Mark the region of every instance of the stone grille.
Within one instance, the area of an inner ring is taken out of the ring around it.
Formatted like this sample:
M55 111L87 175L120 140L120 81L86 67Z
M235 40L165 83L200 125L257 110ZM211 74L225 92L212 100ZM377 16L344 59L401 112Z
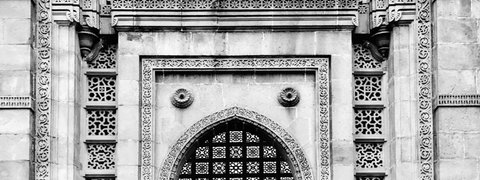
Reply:
M98 57L88 64L88 68L95 69L112 69L116 68L117 64L116 59L116 52L117 46L114 44L107 44L106 47L102 48L100 52L99 53Z
M232 179L237 178L242 180L249 179L269 179L282 180L281 176L285 180L293 180L293 176L290 164L287 161L286 157L278 153L282 149L277 149L278 145L264 132L252 125L246 125L247 127L240 126L241 122L237 120L222 124L209 131L205 132L198 142L203 142L192 148L194 154L186 157L186 162L181 166L179 179L188 180L195 180L207 177L211 179ZM234 130L229 130L229 128L237 128Z
M380 109L355 109L355 130L356 128L355 134L360 135L379 135L383 134L382 129L382 110Z
M382 63L373 58L372 54L369 49L365 48L360 44L353 44L353 50L354 94L354 131L355 139L356 161L356 180L383 180L384 178L384 146L386 132L385 131L385 117L383 112L385 112L384 105L384 99L382 91L382 80L385 73L384 68ZM373 2L377 8L388 4L387 0L377 0ZM377 174L372 174L373 171Z
M356 164L357 169L358 168L378 168L383 167L383 143L355 143L357 155Z
M88 157L87 167L88 169L99 170L103 170L114 169L115 167L115 144L89 144L87 145Z
M380 76L355 76L354 79L354 85L355 91L354 95L355 101L381 101L382 99L382 80L381 82L382 77Z
M364 48L363 46L359 44L355 44L354 46L353 44L354 56L354 63L353 61L354 66L354 70L369 69L377 69L382 68L382 63L375 60L368 49Z
M91 76L89 77L88 78L88 101L105 102L111 102L116 100L116 90L115 86L116 84L116 78L112 76L111 77L103 76Z
M88 110L87 112L88 126L88 136L115 136L116 134L116 110Z

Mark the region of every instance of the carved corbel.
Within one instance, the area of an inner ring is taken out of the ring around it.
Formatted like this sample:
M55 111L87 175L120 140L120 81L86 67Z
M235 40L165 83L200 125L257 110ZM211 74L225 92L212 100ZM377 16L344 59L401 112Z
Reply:
M99 30L86 26L82 26L78 33L80 49L82 58L86 61L89 62L95 59L98 55L100 51L103 46L103 40L99 38L98 31Z
M393 10L389 11L389 22L395 22L400 20L402 15L402 13L397 9L391 9Z
M371 35L369 40L365 40L363 44L366 48L370 49L372 55L376 60L381 62L387 60L388 58L389 53L390 37L390 31L387 26L380 26L379 28L375 29L374 33Z
M70 10L66 12L66 18L71 22L76 22L76 23L80 22L79 19L80 19L79 17L79 13L77 9L70 9Z
M84 18L84 25L86 25L92 28L98 29L100 28L99 17L98 17L99 15L95 13L91 12L84 12L83 16Z

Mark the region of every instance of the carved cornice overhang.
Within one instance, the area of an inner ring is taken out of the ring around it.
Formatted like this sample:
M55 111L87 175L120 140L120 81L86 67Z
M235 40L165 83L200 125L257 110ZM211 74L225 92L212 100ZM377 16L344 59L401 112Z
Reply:
M359 0L358 5L358 16L354 20L356 27L354 31L358 39L361 39L365 42L361 43L367 48L371 50L376 60L380 61L384 61L388 59L391 27L400 24L409 24L415 19L416 11L415 0Z
M72 22L79 26L85 26L99 30L99 34L115 34L111 25L110 11L111 7L111 0L52 0L52 18L55 22L60 23L64 22L68 23Z
M292 0L288 1L276 0L203 0L189 1L167 0L163 1L155 0L113 0L111 13L112 23L117 30L128 30L133 28L186 29L190 28L197 29L232 29L236 30L243 29L301 29L330 28L353 29L355 26L352 20L356 17L357 11L357 0Z

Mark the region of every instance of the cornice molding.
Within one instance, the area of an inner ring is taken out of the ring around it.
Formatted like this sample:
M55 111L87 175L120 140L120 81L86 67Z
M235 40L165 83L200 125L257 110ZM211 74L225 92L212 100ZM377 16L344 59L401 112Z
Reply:
M33 109L33 98L29 96L0 96L0 109Z
M480 105L480 94L455 94L457 95L451 94L445 94L443 95L438 95L437 99L436 100L436 107L434 108L443 107L479 107Z

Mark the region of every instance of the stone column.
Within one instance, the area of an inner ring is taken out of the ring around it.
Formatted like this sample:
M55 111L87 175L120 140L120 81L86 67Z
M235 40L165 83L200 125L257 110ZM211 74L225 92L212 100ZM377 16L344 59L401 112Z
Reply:
M390 57L387 62L388 64L388 96L388 111L389 137L388 144L391 156L386 158L390 159L390 170L386 170L388 179L396 180L411 179L418 179L418 159L417 148L418 144L417 139L417 102L416 57L416 34L414 22L407 24L402 24L393 28L390 46Z
M78 37L75 28L75 24L67 20L54 20L52 27L52 97L51 146L51 158L52 162L51 177L52 180L64 180L83 179L80 173L81 167L79 156L79 151L81 144L80 139L80 112L81 108L80 104L81 98L80 93L84 87L80 84L81 66L81 59L78 44Z

